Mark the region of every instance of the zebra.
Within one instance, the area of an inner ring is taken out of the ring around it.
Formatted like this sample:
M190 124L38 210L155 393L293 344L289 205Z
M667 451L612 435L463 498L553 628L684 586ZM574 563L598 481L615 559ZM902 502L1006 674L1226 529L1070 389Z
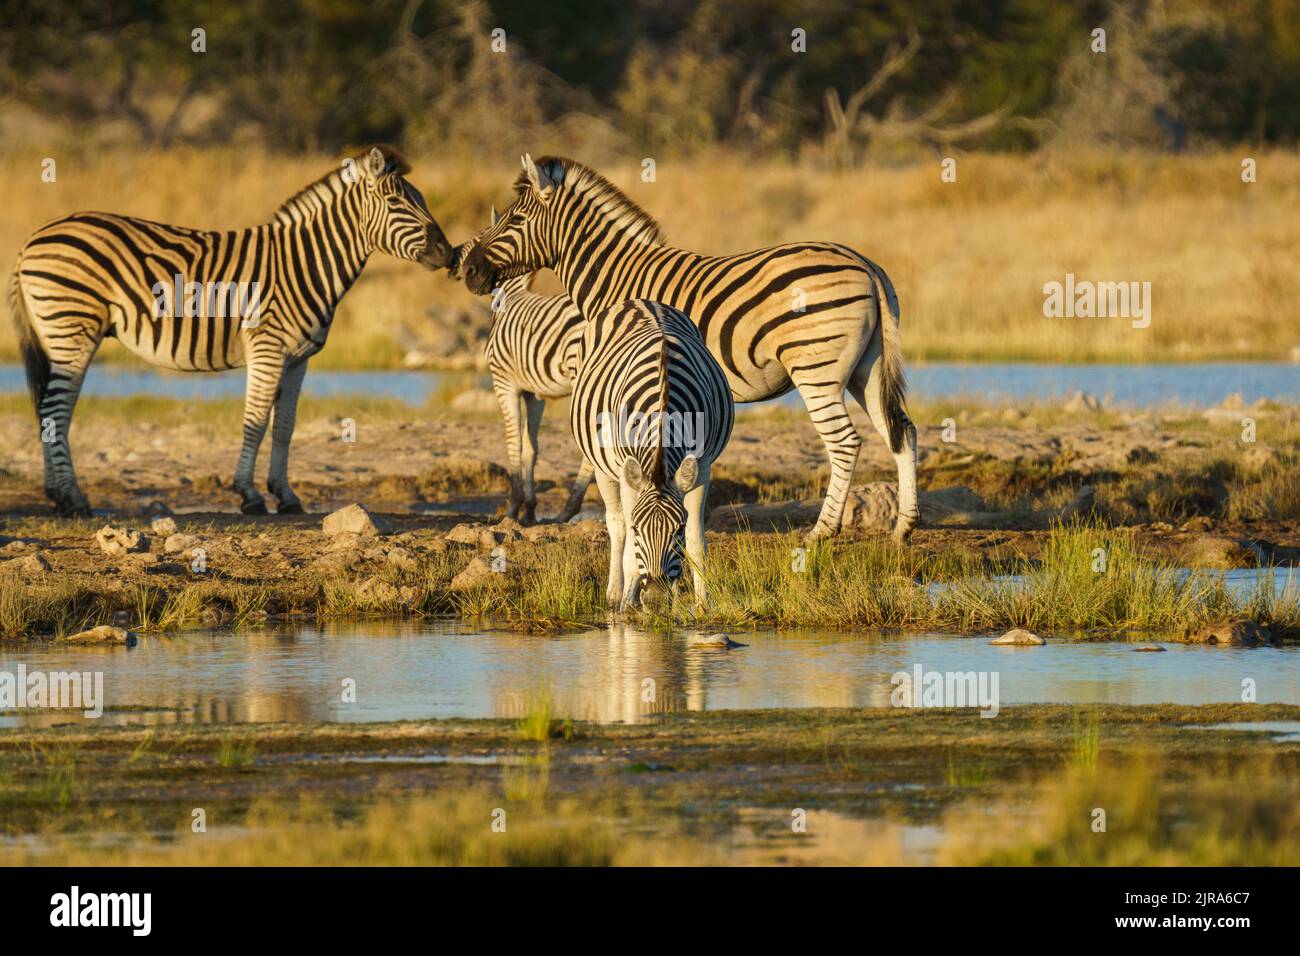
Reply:
M68 441L70 422L86 371L103 338L116 337L127 349L155 365L183 371L212 372L247 366L242 448L233 484L244 514L266 514L266 505L253 480L256 456L273 412L268 491L277 498L278 513L302 513L303 507L287 481L288 454L299 394L309 358L324 346L337 305L376 250L435 269L446 266L453 251L418 190L404 178L411 167L389 146L375 146L343 163L284 202L269 223L237 231L201 231L97 211L75 213L41 227L20 250L10 288L11 306L43 441L46 495L63 516L90 516L90 505L77 483Z
M638 604L643 586L667 582L674 588L681 575L683 550L691 565L697 607L706 602L704 511L712 463L723 453L734 424L734 403L724 374L689 318L676 309L647 300L631 300L601 309L585 326L581 364L573 385L570 418L572 433L592 469L605 506L611 553L606 598L624 610Z
M529 273L507 280L493 292L493 323L484 352L504 421L511 488L507 515L526 525L536 523L535 469L539 432L546 401L570 396L579 361L585 320L567 295L544 296L530 291L534 275ZM579 512L594 472L584 458L572 483L568 500L555 521L565 523ZM460 257L473 247L474 238L454 249L449 274L458 280ZM495 226L498 216L493 207L489 223ZM520 404L522 399L525 429L521 429Z
M552 267L581 312L588 317L613 303L640 296L687 313L722 366L736 402L760 402L797 389L827 450L832 472L821 511L809 539L837 534L862 440L845 407L845 388L861 404L895 459L900 484L894 539L904 543L919 519L916 480L916 431L904 408L906 388L900 345L897 296L882 268L846 246L828 242L797 242L730 256L705 256L667 246L656 221L597 172L571 159L547 157L535 163L525 154L512 205L497 225L486 228L461 266L468 288L479 293L519 274Z

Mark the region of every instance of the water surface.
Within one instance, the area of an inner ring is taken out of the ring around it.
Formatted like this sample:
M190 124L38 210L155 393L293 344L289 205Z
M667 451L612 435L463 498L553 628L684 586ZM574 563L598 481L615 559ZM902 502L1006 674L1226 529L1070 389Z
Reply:
M1194 704L1241 701L1243 680L1252 679L1259 702L1300 703L1300 649L1165 645L1166 653L1137 653L1129 643L1053 641L1038 648L991 647L988 637L758 632L732 635L749 646L728 650L694 648L688 634L657 635L619 626L559 636L478 630L448 621L436 625L369 623L144 637L134 648L3 647L0 651L0 670L14 673L21 662L31 671L102 671L108 709L99 724L360 721L441 718L517 717L548 695L556 714L605 722L642 721L666 712L729 709L889 706L894 673L915 669L998 673L1000 704L1034 703ZM83 719L73 711L11 711L0 718L0 726L62 723ZM343 702L346 680L355 681L356 703Z

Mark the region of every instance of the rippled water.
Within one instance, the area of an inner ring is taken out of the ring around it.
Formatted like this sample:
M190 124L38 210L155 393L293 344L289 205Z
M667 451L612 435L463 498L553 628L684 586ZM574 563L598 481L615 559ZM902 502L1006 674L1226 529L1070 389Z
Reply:
M695 648L689 635L655 635L619 626L558 636L475 630L462 624L419 625L366 622L346 625L144 637L134 648L6 647L0 650L0 671L100 671L104 674L105 723L157 723L283 721L376 721L429 718L519 717L542 696L549 696L556 714L605 722L646 720L660 713L685 710L883 706L889 705L893 674L920 665L926 670L997 673L1000 705L1037 702L1199 703L1240 701L1244 678L1254 680L1259 702L1300 703L1300 649L1165 645L1166 653L1137 653L1131 644L1057 641L1035 648L991 647L988 637L846 635L802 632L734 634L748 646L729 650ZM49 724L81 720L76 711L10 711L0 718L0 725ZM344 681L355 680L356 703L343 702Z
M1112 405L1140 407L1172 403L1202 407L1217 405L1229 394L1238 393L1248 403L1264 398L1290 402L1300 401L1300 365L1279 362L1205 363L1174 365L1107 365L1003 364L940 362L909 365L908 374L913 394L925 399L936 400L977 396L992 400L1055 400L1084 390ZM244 395L244 371L215 374L183 374L144 369L92 366L82 394L117 397L140 394L181 398L238 398ZM461 388L491 384L485 375L423 371L389 371L379 372L312 370L306 378L305 393L315 396L363 395L399 399L418 405L449 382ZM0 392L26 391L21 365L0 365ZM789 393L779 401L800 404L797 393Z

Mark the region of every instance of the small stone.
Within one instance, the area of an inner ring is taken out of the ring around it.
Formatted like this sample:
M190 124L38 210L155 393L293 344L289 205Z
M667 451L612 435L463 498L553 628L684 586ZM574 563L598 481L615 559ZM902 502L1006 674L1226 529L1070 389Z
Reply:
M716 633L695 637L690 642L690 646L711 649L728 649L749 646L735 641L724 633Z
M1064 405L1065 411L1072 413L1098 413L1103 410L1101 402L1095 397L1085 391L1079 390Z
M43 554L38 552L21 558L14 559L14 563L22 574L29 577L36 577L51 571L51 564Z
M1201 534L1190 541L1182 550L1183 560L1189 567L1201 569L1227 569L1256 567L1262 562L1263 554L1258 545L1248 540L1221 534Z
M111 625L100 625L63 638L66 643L107 643L133 645L136 641L135 637L123 628Z
M472 559L466 567L454 577L450 585L451 591L461 591L477 589L489 583L493 578L495 573L488 561L479 556Z
M153 518L151 525L151 529L154 534L160 537L166 538L177 533L177 525L173 517L167 516L162 516Z
M95 539L102 551L111 556L119 556L129 553L147 551L149 546L148 539L138 531L110 526L104 526L95 534Z
M1269 629L1250 621L1225 621L1203 627L1198 630L1189 632L1187 636L1190 642L1197 643L1253 647L1272 641L1272 634Z
M394 547L389 549L384 557L387 563L401 570L413 570L417 567L417 563L411 552L404 548L400 547Z
M196 536L189 534L173 533L167 537L164 543L164 550L166 554L187 553L199 545L201 540Z
M1137 652L1165 652L1166 648L1159 645L1138 645L1131 648L1132 651Z
M446 541L453 544L478 545L482 529L478 526L463 523L455 526L446 536Z
M1015 628L992 640L990 644L1001 646L1036 646L1045 644L1044 639L1029 631L1019 628Z
M322 531L330 537L346 533L377 536L389 533L391 529L387 523L371 514L365 507L358 503L354 503L327 515L322 521Z

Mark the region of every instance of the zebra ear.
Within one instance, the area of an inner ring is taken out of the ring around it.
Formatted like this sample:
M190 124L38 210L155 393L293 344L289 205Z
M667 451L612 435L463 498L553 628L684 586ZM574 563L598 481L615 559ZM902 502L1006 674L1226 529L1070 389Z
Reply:
M674 481L679 491L684 494L691 490L696 485L699 475L699 464L696 455L687 455L680 464L674 477Z
M374 147L369 152L366 158L366 168L372 179L377 179L382 175L387 164L387 159L381 149Z
M548 202L558 181L555 178L531 159L531 155L526 153L522 158L522 163L530 185L536 197L543 203Z
M490 226L492 227L496 226L500 218L494 204L490 208Z
M624 461L622 469L622 481L633 490L638 492L642 489L645 480L642 468L638 460L633 456L629 455Z

